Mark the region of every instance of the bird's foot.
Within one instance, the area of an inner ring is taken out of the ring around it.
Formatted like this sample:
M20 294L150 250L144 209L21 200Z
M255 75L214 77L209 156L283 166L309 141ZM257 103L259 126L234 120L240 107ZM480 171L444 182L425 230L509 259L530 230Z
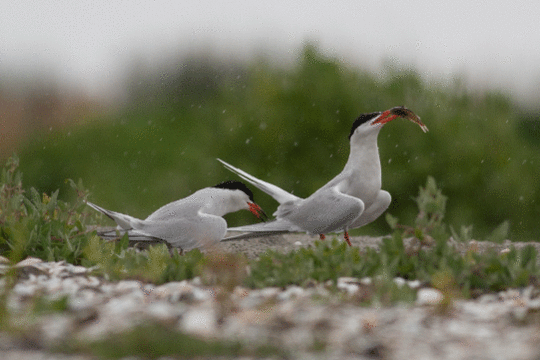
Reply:
M344 238L348 245L352 247L352 246L349 235L347 231L345 231L344 236Z

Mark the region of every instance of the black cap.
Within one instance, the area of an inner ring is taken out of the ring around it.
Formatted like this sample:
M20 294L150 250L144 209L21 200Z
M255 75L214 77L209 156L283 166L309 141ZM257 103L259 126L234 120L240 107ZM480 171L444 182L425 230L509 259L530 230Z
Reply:
M238 181L228 180L230 181L225 181L218 184L213 187L218 188L219 188L235 190L240 190L247 194L249 198L252 202L254 202L253 198L253 194L251 190L243 183L239 181Z
M354 122L352 126L351 131L349 135L349 139L351 138L356 128L363 124L380 115L382 113L380 112L372 112L374 113L369 113L361 114Z

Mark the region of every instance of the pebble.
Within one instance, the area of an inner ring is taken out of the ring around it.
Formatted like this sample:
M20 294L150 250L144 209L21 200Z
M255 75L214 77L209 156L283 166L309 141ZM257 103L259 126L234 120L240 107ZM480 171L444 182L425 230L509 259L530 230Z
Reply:
M442 301L444 297L442 293L439 290L431 288L424 288L419 290L418 289L416 304L420 306L427 305L436 305Z
M351 295L357 292L360 288L358 284L358 283L339 281L343 278L339 278L341 279L338 279L337 288L346 292L350 295Z
M384 354L383 358L432 358L455 359L482 358L506 358L525 359L537 357L540 352L536 325L528 314L540 310L539 290L531 286L523 289L511 289L494 294L486 294L474 300L453 299L452 311L445 315L438 315L432 308L444 298L439 290L422 286L421 282L396 278L392 280L400 287L405 286L418 290L415 304L384 307L363 307L356 304L354 295L362 287L372 286L373 279L344 277L337 279L337 295L331 283L314 283L307 287L289 286L285 288L271 287L260 289L237 288L229 295L227 307L217 302L216 294L220 289L204 286L199 278L188 281L172 282L158 286L133 280L115 282L89 275L91 270L62 262L44 262L38 259L29 258L15 265L20 268L38 270L20 278L8 296L7 307L22 323L31 324L33 331L46 346L55 346L70 337L88 340L106 337L109 333L128 329L138 324L157 321L194 335L213 338L277 344L287 349L294 349L294 357L311 358L314 344L326 344L320 358L368 358L375 354ZM53 300L68 296L68 310L60 313L28 316L28 310L37 295ZM343 294L347 295L347 300L343 301Z
M400 287L401 287L406 284L407 284L407 281L404 279L400 277L397 277L393 279L394 283Z
M20 268L34 266L38 264L39 264L43 265L43 261L41 260L42 259L29 257L24 260L21 261L15 265L16 268ZM47 268L50 266L46 264L43 266L41 267ZM59 265L56 266L60 266L60 263L55 263Z
M420 280L410 280L412 281L408 281L408 286L413 289L417 289L420 288L421 284L422 284Z
M208 308L204 307L194 309L188 312L183 316L181 324L181 329L189 333L206 336L211 336L215 333L217 325L217 317L213 308Z
M360 283L364 285L371 285L372 283L372 279L368 277L363 277L365 278L360 279Z

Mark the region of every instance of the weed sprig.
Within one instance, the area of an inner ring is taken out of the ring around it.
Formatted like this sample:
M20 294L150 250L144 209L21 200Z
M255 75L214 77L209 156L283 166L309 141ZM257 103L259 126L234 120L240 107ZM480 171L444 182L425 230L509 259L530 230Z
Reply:
M238 283L253 288L272 286L302 285L311 282L337 281L339 277L373 277L417 279L436 287L434 276L443 271L465 296L527 285L540 277L535 247L529 246L517 251L513 246L505 255L491 250L481 254L470 250L464 257L449 242L450 236L443 221L447 199L437 187L435 180L429 177L425 186L420 188L418 196L414 199L418 207L418 215L413 225L402 225L397 218L387 214L387 220L394 233L383 240L378 250L368 249L361 251L336 240L321 242L317 241L311 246L284 254L269 250L256 260L247 261L241 254L227 260L246 264L235 269L246 274L235 274ZM182 256L175 252L171 255L165 245L152 246L145 251L129 248L127 236L116 242L106 242L87 229L87 222L97 220L87 215L84 202L88 194L81 182L68 181L79 196L73 205L58 200L58 192L40 195L33 187L25 194L22 185L22 175L17 171L18 159L12 156L3 170L0 192L0 253L15 262L28 256L38 257L47 261L65 261L86 266L96 266L97 271L111 279L134 278L159 284L170 281L178 281L212 273L211 264L216 263L196 249ZM503 222L488 239L499 241L507 236L508 224ZM451 229L456 239L464 241L470 236L470 227L462 227L461 236Z

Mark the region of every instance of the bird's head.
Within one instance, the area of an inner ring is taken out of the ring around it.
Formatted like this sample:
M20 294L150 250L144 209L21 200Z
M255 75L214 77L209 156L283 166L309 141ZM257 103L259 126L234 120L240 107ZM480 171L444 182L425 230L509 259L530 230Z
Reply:
M354 122L350 132L349 139L356 133L360 134L367 133L380 128L385 124L397 118L405 118L419 125L424 132L428 131L427 126L421 122L420 118L410 110L403 106L399 106L382 112L367 113L359 116Z
M243 209L248 210L256 216L260 220L264 221L268 218L266 214L259 205L254 202L253 195L252 191L242 182L238 181L225 181L214 186L216 188L227 189L233 192L231 199L233 206L239 210Z

